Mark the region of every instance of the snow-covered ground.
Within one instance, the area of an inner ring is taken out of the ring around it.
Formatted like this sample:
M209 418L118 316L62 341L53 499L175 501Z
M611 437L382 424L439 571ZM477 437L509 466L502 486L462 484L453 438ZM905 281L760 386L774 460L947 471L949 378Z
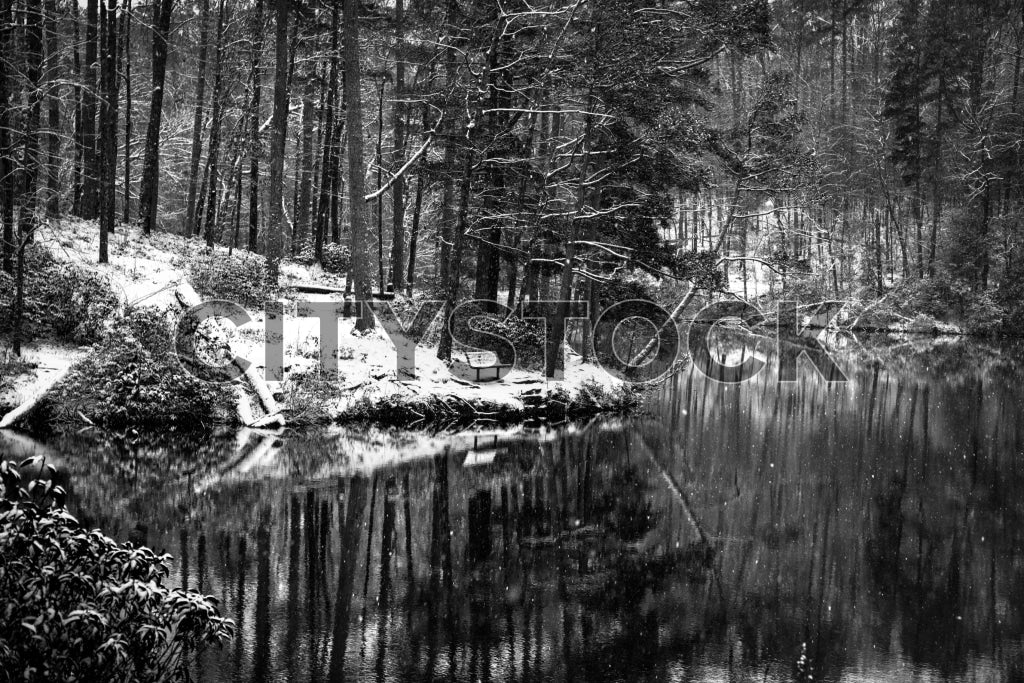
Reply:
M437 359L435 346L420 346L415 349L415 378L398 378L396 348L380 324L365 333L356 332L352 317L339 320L338 376L324 378L338 383L339 390L324 398L326 413L336 419L357 403L387 398L412 400L426 396L445 396L475 404L499 404L522 410L524 393L560 389L573 393L596 384L613 391L621 382L594 364L586 363L571 350L566 353L564 380L549 381L540 373L514 369L500 382L470 383L453 376L447 364ZM50 249L56 258L84 266L107 277L125 306L155 306L164 308L176 305L174 290L187 279L186 268L190 258L208 254L205 243L162 232L146 237L134 228L121 225L109 240L109 264L97 264L99 231L94 223L71 220L41 228L36 240ZM272 390L288 396L289 383L301 373L319 373L320 328L318 319L285 314L284 326L285 382L270 384ZM236 352L263 370L265 366L264 312L250 309L251 322L234 329L232 345ZM324 273L321 269L286 261L281 268L281 283L284 288L299 283L344 287L344 278ZM36 350L41 367L66 368L86 352L80 349L58 351L54 346L42 345ZM294 301L341 301L341 295L301 294L286 303L286 313ZM39 375L35 379L26 378L23 385L36 392L53 384L53 376ZM6 402L13 405L27 393L24 388ZM215 247L215 254L227 258L227 248Z

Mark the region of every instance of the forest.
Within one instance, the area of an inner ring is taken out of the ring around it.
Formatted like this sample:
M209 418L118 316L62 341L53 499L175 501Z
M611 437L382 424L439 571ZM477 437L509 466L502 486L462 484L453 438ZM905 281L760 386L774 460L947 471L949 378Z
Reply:
M1024 680L1024 513L1019 457L1024 450L1024 369L1015 335L1024 335L1024 0L0 0L0 681L75 681L378 680L554 680ZM511 356L476 351L452 319L479 336L507 340ZM627 335L584 323L623 301ZM764 313L727 326L702 314L720 304ZM666 314L652 340L640 310ZM200 320L194 310L214 301L222 313ZM214 357L220 377L193 372ZM783 314L803 314L785 338Z
M763 302L771 298L859 303L857 322L886 317L955 321L967 332L1012 331L1023 327L1020 211L1022 200L1021 57L1024 46L1024 4L1015 0L699 0L679 2L623 0L445 1L156 0L1 0L0 5L0 192L5 288L15 289L13 317L20 320L27 247L40 229L58 231L69 218L98 223L98 263L107 262L110 235L124 229L170 234L260 256L268 285L277 283L282 258L346 272L346 288L365 301L375 292L426 293L454 302L472 297L516 308L526 301L653 298L681 312L698 292ZM443 334L439 355L451 357L451 335Z

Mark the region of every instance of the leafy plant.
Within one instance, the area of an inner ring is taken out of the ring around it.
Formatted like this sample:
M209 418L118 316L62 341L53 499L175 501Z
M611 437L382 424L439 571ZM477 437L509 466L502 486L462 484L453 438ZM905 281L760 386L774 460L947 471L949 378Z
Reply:
M486 315L477 318L473 324L476 329L482 331L500 335L512 342L516 352L516 362L519 367L527 369L538 369L542 367L544 360L544 350L545 340L542 326L533 321L529 321L515 316L504 318ZM502 358L502 362L510 362L511 359Z
M171 557L129 543L121 545L97 530L87 530L65 509L63 488L53 485L54 467L39 468L50 479L36 479L23 489L18 465L6 461L0 464L4 500L0 501L0 681L187 681L187 653L196 653L211 645L224 645L234 634L234 623L220 615L215 598L186 590L165 587ZM38 463L37 457L21 462L21 469Z
M163 312L154 308L141 308L129 312L125 317L118 319L93 354L72 369L41 403L39 410L42 421L55 423L84 420L107 427L150 425L197 425L226 420L233 400L223 386L202 381L187 372L178 362L172 350L172 330Z
M1024 334L1024 266L1018 264L1011 269L1001 283L995 295L995 300L1002 308L1004 312L1003 325L1003 331L1013 334Z
M106 278L77 265L59 262L43 247L32 245L26 251L23 322L22 330L28 339L44 336L78 344L90 344L99 340L103 333L105 323L117 309L119 301ZM0 271L0 332L12 332L15 324L14 301L16 290L14 277Z
M323 249L322 266L325 272L337 274L343 274L347 272L349 267L350 255L349 248L339 244L329 243L324 245Z
M340 244L332 243L327 243L323 245L321 266L325 272L335 274L344 274L348 271L350 260L350 251L348 247ZM313 244L307 244L295 258L295 262L305 265L313 265L316 261Z
M256 255L234 255L214 254L191 259L187 265L189 280L200 295L210 299L224 299L247 307L262 306L270 296L272 290L266 279L266 267L264 258Z

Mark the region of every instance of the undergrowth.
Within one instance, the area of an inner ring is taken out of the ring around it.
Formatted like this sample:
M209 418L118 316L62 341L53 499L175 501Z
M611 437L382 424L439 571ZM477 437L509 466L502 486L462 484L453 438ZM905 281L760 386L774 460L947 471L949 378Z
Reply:
M234 399L224 385L207 383L192 376L179 364L173 351L173 330L164 311L146 307L132 310L112 323L111 328L90 356L72 368L71 372L41 402L35 422L49 424L84 422L109 427L175 425L192 427L223 422L230 419Z
M106 278L78 265L57 261L46 248L32 244L25 251L24 307L22 321L22 339L26 341L43 337L78 344L95 344L103 335L106 321L118 308L118 299ZM0 271L0 334L12 334L15 326L15 308L16 282L12 275Z

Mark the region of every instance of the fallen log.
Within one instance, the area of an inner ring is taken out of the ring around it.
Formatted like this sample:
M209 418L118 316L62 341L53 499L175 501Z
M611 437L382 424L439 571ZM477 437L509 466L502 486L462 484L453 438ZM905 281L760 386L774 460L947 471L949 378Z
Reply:
M345 289L343 288L335 287L324 285L299 283L299 284L290 285L289 288L301 293L324 294L345 294Z
M244 390L240 386L236 392L237 403L236 410L240 421L247 426L256 427L285 426L285 421L280 408L266 382L253 364L237 363L239 369L243 370L243 376L252 388L265 415L257 417ZM175 291L175 296L184 308L188 309L200 304L203 300L189 283L183 282ZM233 358L239 358L240 354L235 351L228 341L228 347ZM223 331L219 324L215 323L222 333Z
M39 387L33 396L25 400L19 405L5 415L0 420L0 429L9 429L14 427L17 422L31 411L55 384L65 377L70 370L70 366L55 374L43 385Z

